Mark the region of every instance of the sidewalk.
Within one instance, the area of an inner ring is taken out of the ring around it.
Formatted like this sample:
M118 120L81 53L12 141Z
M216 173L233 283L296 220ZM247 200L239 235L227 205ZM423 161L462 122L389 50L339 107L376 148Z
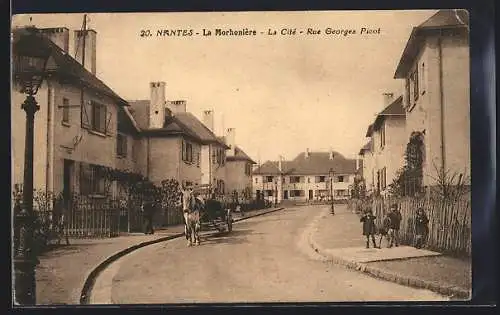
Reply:
M403 246L387 248L387 241L382 239L382 249L374 249L370 243L370 249L365 248L366 243L362 231L362 227L358 216L347 210L346 205L338 205L335 210L336 214L332 216L326 208L316 219L310 241L312 247L319 253L327 257L334 262L369 274L382 279L399 283L405 285L432 290L432 291L458 299L470 299L471 285L471 262L447 256L424 249L418 249L408 246ZM380 240L377 236L377 245Z
M36 269L36 289L38 305L61 304L80 304L80 297L84 284L97 266L115 254L123 251L139 244L155 241L161 241L183 233L185 228L182 224L161 229L157 229L153 235L146 235L139 233L130 234L112 238L94 239L70 239L70 245L64 245L38 256L40 262ZM248 212L242 217L237 213L234 217L235 222L281 209L282 208L271 208L269 209L257 210Z

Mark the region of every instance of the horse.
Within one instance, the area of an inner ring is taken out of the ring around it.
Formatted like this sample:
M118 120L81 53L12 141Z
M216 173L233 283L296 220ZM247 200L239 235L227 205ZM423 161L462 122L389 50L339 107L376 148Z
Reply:
M200 217L200 212L202 209L202 201L195 197L192 190L182 190L182 200L183 212L185 227L185 236L188 242L187 245L192 246L194 242L196 245L200 245L200 240L199 233L201 228Z

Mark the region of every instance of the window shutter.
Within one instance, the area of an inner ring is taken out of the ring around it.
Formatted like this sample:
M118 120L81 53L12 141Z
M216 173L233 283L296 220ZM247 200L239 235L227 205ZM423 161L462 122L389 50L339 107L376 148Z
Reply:
M82 110L81 117L81 127L86 129L90 129L91 125L91 121L92 109L93 103L90 101L84 101L81 107L81 112Z
M109 136L111 136L113 135L112 124L111 125L112 112L107 110L108 109L104 106L103 105L104 111L104 115L106 119L105 126L105 134Z
M185 143L183 139L181 144L182 156L182 160L185 161Z

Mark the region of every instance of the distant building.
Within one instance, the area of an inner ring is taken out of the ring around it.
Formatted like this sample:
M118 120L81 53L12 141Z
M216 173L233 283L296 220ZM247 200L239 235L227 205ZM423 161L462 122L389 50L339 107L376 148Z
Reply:
M423 185L433 185L437 176L436 171L442 168L447 172L458 173L470 176L470 87L469 42L469 21L467 12L463 10L440 10L434 15L413 29L397 66L394 77L403 81L405 85L403 104L406 114L406 139L417 135L424 146Z
M333 198L337 200L348 199L350 196L359 162L355 159L347 159L339 153L333 151L329 152L310 152L307 150L290 161L268 161L264 163L254 171L252 177L253 193L258 198L264 198L274 202L275 198L279 203L283 200L305 201L312 200L328 200L331 196L331 179L329 175L330 168L334 170L333 183Z
M249 198L252 197L252 168L255 163L240 147L236 145L235 136L235 128L228 128L226 138L225 136L226 144L230 147L227 151L226 164L226 175L227 191L234 194L236 192L238 197L245 197Z

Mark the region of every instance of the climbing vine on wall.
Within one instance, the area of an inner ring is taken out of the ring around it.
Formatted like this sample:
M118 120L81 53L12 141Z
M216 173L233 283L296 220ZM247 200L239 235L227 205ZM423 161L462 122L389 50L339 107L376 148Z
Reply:
M389 186L389 191L392 196L413 196L422 192L423 184L423 166L425 150L424 143L424 134L421 132L413 132L410 137L405 152L405 163L402 169L398 171L393 181Z

